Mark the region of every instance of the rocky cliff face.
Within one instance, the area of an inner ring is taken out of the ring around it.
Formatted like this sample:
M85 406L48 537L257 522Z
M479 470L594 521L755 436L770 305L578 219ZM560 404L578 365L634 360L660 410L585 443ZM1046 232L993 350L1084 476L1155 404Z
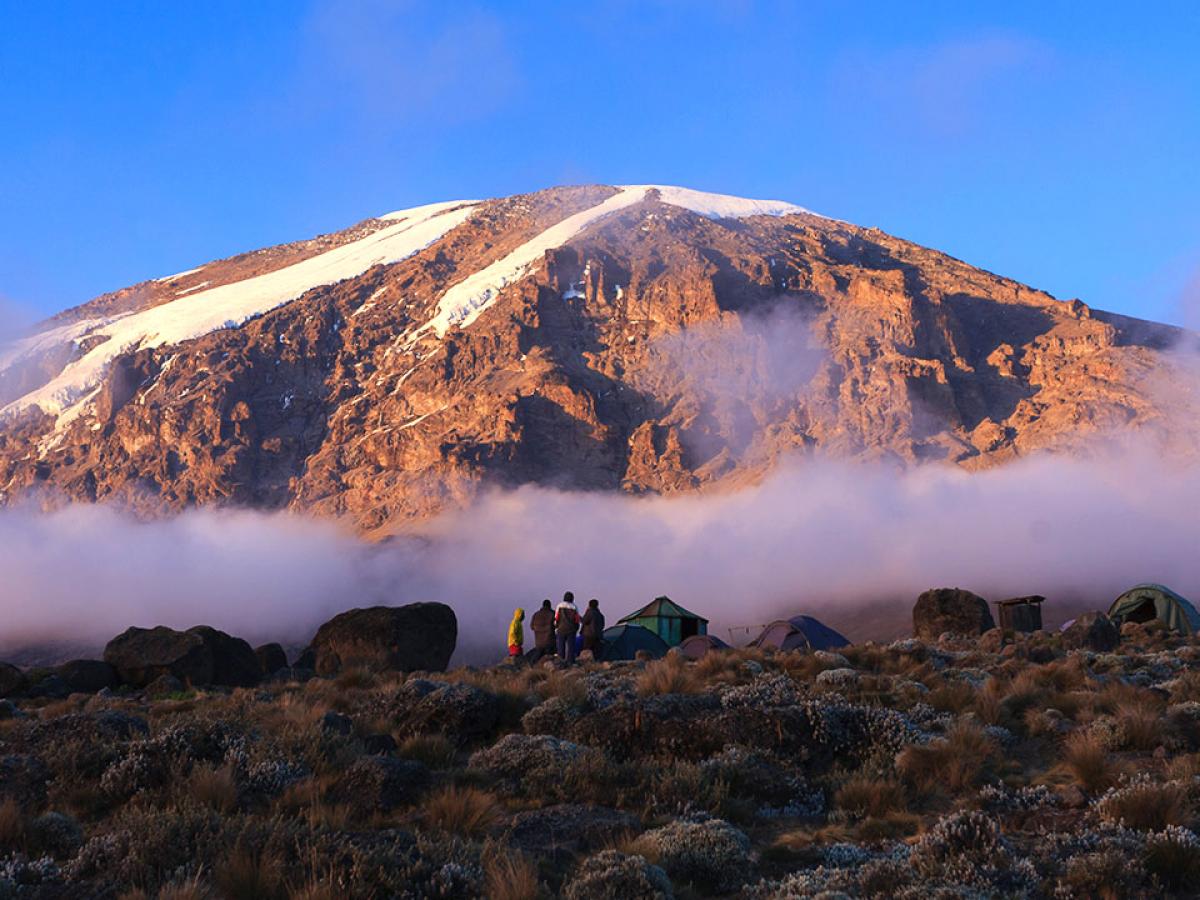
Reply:
M26 496L124 502L149 515L206 503L292 508L349 519L363 532L384 534L466 501L484 486L534 483L572 489L668 493L746 484L792 453L982 468L1042 449L1076 452L1095 437L1138 428L1190 449L1169 393L1171 329L1090 310L896 238L789 207L668 188L566 187L480 203L441 204L370 220L335 235L237 257L99 298L48 322L42 332L0 353L0 482L6 502Z

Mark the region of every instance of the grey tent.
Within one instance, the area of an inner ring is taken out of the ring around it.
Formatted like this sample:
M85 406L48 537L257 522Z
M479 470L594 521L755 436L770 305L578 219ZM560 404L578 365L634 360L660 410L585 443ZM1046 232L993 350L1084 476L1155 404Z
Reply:
M721 651L730 649L729 645L714 635L706 634L702 635L694 635L685 639L679 646L683 654L690 659L698 659L711 651Z
M1155 620L1162 621L1168 628L1181 634L1190 635L1200 630L1200 614L1190 602L1167 587L1157 584L1141 584L1127 591L1115 600L1107 614L1119 627L1126 622L1140 623Z
M638 651L645 651L656 658L664 656L668 649L667 644L654 632L640 625L620 624L604 630L603 634L602 661L631 660L635 658Z
M781 651L798 650L825 650L848 646L850 642L844 636L810 616L798 615L788 619L778 620L767 625L759 636L749 645L756 647L773 647Z

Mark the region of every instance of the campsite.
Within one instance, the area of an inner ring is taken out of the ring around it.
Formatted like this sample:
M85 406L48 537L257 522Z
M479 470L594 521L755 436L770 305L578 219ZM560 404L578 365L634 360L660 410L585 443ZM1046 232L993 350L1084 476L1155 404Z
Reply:
M937 635L855 644L810 612L787 610L738 647L716 635L704 613L663 595L630 610L605 631L600 658L514 658L488 666L451 665L459 624L452 607L437 602L346 611L325 623L294 659L277 644L256 647L216 629L129 629L108 643L102 658L29 671L0 664L0 848L16 897L364 897L732 897L1119 896L1187 896L1200 876L1200 847L1189 837L1200 810L1200 643L1193 604L1166 586L1143 583L1058 628L1032 628L1048 597L989 601L963 588L930 589L912 606L912 628Z

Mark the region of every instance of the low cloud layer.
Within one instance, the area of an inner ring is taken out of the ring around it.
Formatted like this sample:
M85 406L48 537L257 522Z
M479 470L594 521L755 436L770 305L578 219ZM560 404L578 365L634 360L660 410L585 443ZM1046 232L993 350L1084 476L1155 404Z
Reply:
M436 519L425 537L369 546L331 524L285 515L197 510L164 522L138 523L111 509L73 505L49 514L18 508L0 513L1 645L53 641L98 645L129 625L214 625L249 638L301 645L328 616L353 606L435 599L452 604L460 618L460 661L478 661L500 652L510 610L573 590L582 599L598 597L611 622L662 592L712 619L714 633L739 640L771 618L812 611L853 638L882 637L903 630L914 595L929 586L961 585L993 599L1037 592L1048 596L1047 621L1056 621L1081 608L1105 608L1123 588L1145 580L1164 581L1187 595L1200 597L1195 548L1200 545L1200 469L1167 469L1150 453L1124 452L1118 457L1083 461L1044 457L973 475L937 466L901 473L882 468L796 460L756 487L730 494L647 498L558 492L535 488L486 495L470 510Z

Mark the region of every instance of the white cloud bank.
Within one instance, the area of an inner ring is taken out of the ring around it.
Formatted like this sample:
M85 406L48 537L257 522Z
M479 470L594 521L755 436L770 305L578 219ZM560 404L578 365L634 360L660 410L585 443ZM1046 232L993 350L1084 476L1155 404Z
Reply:
M824 462L793 462L760 485L737 493L670 498L568 493L531 488L488 494L470 509L435 520L425 538L369 547L331 524L278 513L196 511L162 522L138 523L111 509L73 505L48 514L20 508L0 513L0 646L52 640L100 644L128 626L211 624L252 640L303 644L322 620L348 607L432 599L448 602L460 618L460 662L499 655L512 606L531 607L570 588L580 599L598 597L611 622L662 592L712 619L714 634L807 610L854 638L887 636L864 633L863 610L895 609L887 624L902 631L914 596L926 587L961 585L992 599L1031 593L1046 594L1048 622L1081 608L1105 608L1123 588L1144 580L1162 581L1199 600L1200 469L1168 469L1151 453L1128 452L1090 462L1042 456L974 475L936 466L905 472Z

